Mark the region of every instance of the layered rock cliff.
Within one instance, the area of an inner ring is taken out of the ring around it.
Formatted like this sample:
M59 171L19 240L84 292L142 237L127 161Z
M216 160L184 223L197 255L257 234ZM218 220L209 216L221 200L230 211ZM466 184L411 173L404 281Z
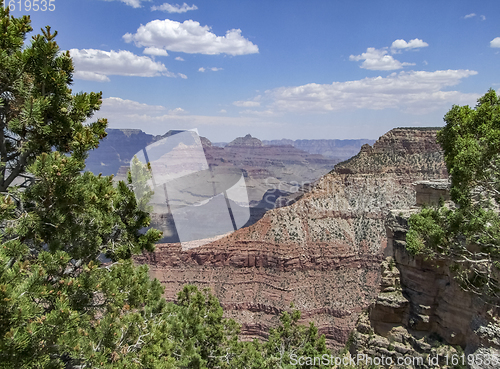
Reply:
M165 297L171 301L184 284L189 283L212 288L224 307L226 316L234 318L242 324L244 336L266 338L268 327L277 325L279 312L289 308L291 302L302 311L302 321L314 320L333 348L342 346L355 326L358 316L378 294L381 276L380 266L387 240L384 222L388 209L409 207L415 203L415 193L411 184L417 180L433 178L446 178L447 174L440 149L436 142L436 129L405 129L393 129L380 138L372 147L367 145L352 159L337 166L333 172L323 178L306 194L292 205L271 210L257 223L208 245L183 251L178 244L158 244L156 251L138 258L138 262L150 264L151 276L158 278L165 287Z
M406 250L406 234L408 230L408 217L419 210L419 206L408 209L391 210L386 220L388 243L388 258L381 265L382 272L381 291L367 311L360 316L352 338L351 353L355 356L362 353L371 357L390 357L394 363L406 359L409 364L411 359L415 358L408 368L432 368L437 366L445 368L463 367L478 368L498 368L500 364L500 333L499 308L487 303L478 296L463 290L456 281L447 261L428 260L421 256L412 256ZM446 182L416 183L417 205L437 203L440 197L447 201Z

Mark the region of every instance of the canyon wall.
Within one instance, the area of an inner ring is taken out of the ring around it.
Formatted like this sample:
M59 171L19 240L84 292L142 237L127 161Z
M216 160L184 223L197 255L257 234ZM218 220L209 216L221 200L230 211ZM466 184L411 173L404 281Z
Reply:
M460 367L481 368L498 368L500 364L500 337L499 308L484 301L478 296L463 290L454 278L454 274L450 269L450 262L445 260L428 260L421 256L410 255L406 249L406 234L408 230L408 219L411 214L419 211L419 206L408 209L395 209L390 212L386 220L388 243L388 258L381 265L382 280L380 293L367 311L360 316L352 337L350 350L352 355L364 354L372 357L391 357L394 362L400 358L421 358L421 365L408 365L407 368L433 368L435 363L444 368ZM436 204L441 196L445 201L450 198L446 190L447 180L416 183L417 205ZM457 363L463 366L454 366L452 360Z
M380 267L387 242L385 218L389 209L411 207L415 202L415 193L412 183L418 180L447 177L441 150L436 141L436 129L417 129L399 128L386 133L372 146L364 145L358 155L346 162L339 164L334 171L320 179L313 188L292 205L271 210L252 226L242 229L208 245L183 251L179 244L160 244L154 253L141 255L136 262L149 264L151 275L159 279L165 287L165 297L172 301L183 285L188 283L211 288L219 299L227 316L235 319L242 324L242 334L249 339L255 337L265 338L269 327L277 325L280 312L289 308L291 302L302 311L302 322L313 320L326 336L330 346L337 348L344 345L355 325L360 313L369 306L380 290L381 272Z

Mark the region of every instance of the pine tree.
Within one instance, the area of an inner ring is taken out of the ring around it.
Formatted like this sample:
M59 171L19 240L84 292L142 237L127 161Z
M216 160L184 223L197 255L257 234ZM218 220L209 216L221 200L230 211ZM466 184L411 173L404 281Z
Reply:
M302 314L299 310L294 310L290 313L284 311L280 317L280 325L275 328L271 328L268 341L263 345L265 358L266 360L264 364L264 368L309 368L317 368L321 366L308 364L300 365L293 365L291 355L296 355L296 357L308 357L313 358L332 354L327 348L324 335L319 335L317 328L311 321L308 327L297 324ZM292 303L291 308L294 308Z
M40 34L33 37L30 45L24 48L25 35L32 30L29 16L18 18L10 17L8 8L4 9L1 1L0 19L0 192L5 192L17 177L24 172L29 165L33 163L38 155L51 152L53 148L64 153L71 153L76 157L83 159L87 151L97 147L99 140L105 136L106 119L101 119L89 125L81 124L101 106L101 93L80 93L73 96L69 87L72 82L73 63L68 52L61 53L55 39L57 32L52 32L49 26Z
M68 368L93 365L113 367L172 367L173 359L169 357L168 340L162 340L165 323L163 317L167 304L161 297L163 291L158 281L149 279L146 267L135 267L130 256L143 250L152 250L161 233L153 229L141 232L149 223L149 214L138 209L134 192L124 182L114 185L111 177L96 176L89 172L82 173L87 151L97 147L99 140L105 136L106 120L83 124L101 106L101 93L72 95L69 86L72 81L73 66L69 53L61 53L55 41L56 32L52 33L49 27L31 39L31 45L24 45L25 36L31 29L29 17L12 18L8 10L0 6L0 190L2 194L0 209L1 234L0 239L0 366L7 368ZM34 180L25 190L13 185L16 178L25 173ZM107 265L99 261L107 256Z

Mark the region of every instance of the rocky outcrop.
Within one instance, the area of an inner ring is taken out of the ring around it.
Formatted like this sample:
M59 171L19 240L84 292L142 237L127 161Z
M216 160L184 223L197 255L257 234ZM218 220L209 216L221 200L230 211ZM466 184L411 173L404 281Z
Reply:
M184 284L189 283L212 288L224 307L226 316L234 318L243 325L243 335L266 338L268 327L277 325L279 312L289 308L291 302L302 311L302 321L314 320L333 348L342 346L355 326L358 316L378 294L381 276L380 267L387 241L384 222L388 210L395 207L405 208L415 204L415 193L411 184L417 180L447 177L441 150L435 141L437 130L396 129L381 137L373 147L368 146L349 162L343 163L334 171L317 182L315 186L292 205L271 210L258 222L208 245L183 251L178 244L160 244L154 253L144 255L136 261L150 264L151 275L159 279L165 287L165 298L172 300Z
M441 148L435 138L437 128L395 128L384 135L371 146L367 144L362 146L359 155L337 165L335 170L340 173L351 174L361 173L366 174L391 174L402 175L414 173L419 173L430 178L442 178L446 171L443 161ZM442 163L439 168L435 167L438 162Z
M440 181L436 180L430 181L420 181L415 183L416 197L416 206L431 205L438 205L440 201L450 201L449 186L449 179L445 179Z
M229 143L228 143L226 147L262 147L263 143L258 139L253 137L249 134L247 134L247 135L243 137L239 137Z
M486 303L477 296L464 291L454 278L448 261L427 260L423 257L410 255L406 250L406 233L408 229L408 217L419 210L418 206L408 209L391 211L386 221L389 257L382 265L381 291L366 313L362 314L357 324L351 349L353 355L365 354L371 357L390 356L395 363L400 358L422 357L422 365L412 365L407 367L416 368L433 368L437 357L440 367L453 367L451 360L455 358L466 367L481 368L492 368L500 366L500 336L499 309ZM428 181L416 183L416 196L420 201L420 205L434 203L440 197L446 196L447 181ZM491 364L485 363L488 357Z

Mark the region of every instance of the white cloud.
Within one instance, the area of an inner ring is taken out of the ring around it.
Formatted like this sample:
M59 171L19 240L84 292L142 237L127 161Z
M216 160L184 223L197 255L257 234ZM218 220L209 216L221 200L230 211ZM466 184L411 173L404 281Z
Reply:
M344 82L335 82L331 84L317 84L313 83L294 87L283 87L267 91L265 98L269 103L263 108L277 112L313 112L317 113L333 111L364 109L378 110L385 109L398 109L417 114L431 111L450 104L472 104L479 96L475 94L465 94L458 91L442 91L447 87L457 85L464 78L475 75L477 71L465 70L439 70L434 72L416 71L393 73L386 77L376 77Z
M142 7L142 2L149 2L152 0L118 0L128 5L133 7L134 8L138 8ZM116 1L114 0L103 0L106 1Z
M233 105L240 107L253 108L258 107L261 105L262 95L257 95L257 96L250 100L246 100L238 101L233 102Z
M236 101L232 104L238 107L256 107L260 106L260 102L256 101Z
M127 43L134 42L137 47L153 47L160 48L171 51L189 53L197 53L211 55L223 54L234 55L243 55L247 54L258 53L258 47L241 35L241 29L236 29L228 30L225 36L217 36L210 31L210 27L206 26L201 26L200 23L192 20L187 20L182 23L167 19L163 20L154 20L146 24L140 26L135 34L127 33L122 37Z
M189 114L181 108L169 109L163 106L145 104L130 100L123 99L116 97L104 98L101 109L97 112L96 117L103 117L108 118L110 128L137 128L139 124L143 130L149 133L158 134L163 134L170 129L192 129L198 127L204 127L208 131L216 127L224 127L224 129L232 127L270 127L280 125L279 123L264 121L258 117L236 117L219 115L215 116L193 115Z
M185 3L181 6L177 4L173 5L168 3L165 3L159 6L152 6L151 9L153 11L164 11L170 13L183 13L191 10L195 10L199 8L195 5L189 6Z
M101 109L109 113L115 113L119 112L124 114L129 113L134 113L147 111L152 112L162 112L167 111L165 107L158 105L150 105L141 103L131 100L123 99L116 97L111 97L107 98L104 98Z
M497 37L491 41L490 42L490 47L495 48L500 48L500 37Z
M403 49L407 50L425 47L429 46L428 43L427 43L420 39L416 38L407 42L402 39L395 40L391 45L391 49L393 52L399 50Z
M463 16L464 19L474 18L477 14L475 13L471 13ZM480 20L486 20L486 17L484 15L481 15L478 17L482 19Z
M168 111L169 114L174 115L183 114L187 112L183 109L179 107Z
M178 72L178 76L182 78L183 79L187 79L188 78L185 74L179 73Z
M110 80L106 75L100 74L94 72L88 71L78 71L74 72L74 78L78 79L94 81L101 82L109 82Z
M219 112L219 113L224 114L228 113L227 112L225 109L221 109Z
M131 52L122 50L118 51L107 51L92 49L71 49L70 51L75 67L75 78L99 81L109 81L108 76L112 75L133 76L147 77L162 76L175 77L176 74L168 71L164 64L154 61L146 56L140 56L136 55Z
M366 52L359 55L350 55L349 60L353 61L357 61L364 60L360 67L365 69L374 70L394 70L404 68L402 67L415 64L411 63L402 63L394 58L388 54L387 50L383 49L367 48Z
M168 56L168 54L166 50L154 47L149 47L145 49L144 48L143 53L146 54L156 56Z
M263 111L253 110L248 109L240 112L243 115L251 115L259 117L272 117L280 115L279 113L271 109L268 109Z
M178 56L178 57L175 58L175 60L180 61L185 61L183 58Z
M222 70L224 69L222 68L214 67L204 68L206 67L201 67L197 70L200 72L204 72L208 70L215 72Z
M462 18L467 19L472 18L477 16L476 13L471 13L466 15ZM487 18L483 15L479 15L480 19L483 21L487 20L485 19Z

